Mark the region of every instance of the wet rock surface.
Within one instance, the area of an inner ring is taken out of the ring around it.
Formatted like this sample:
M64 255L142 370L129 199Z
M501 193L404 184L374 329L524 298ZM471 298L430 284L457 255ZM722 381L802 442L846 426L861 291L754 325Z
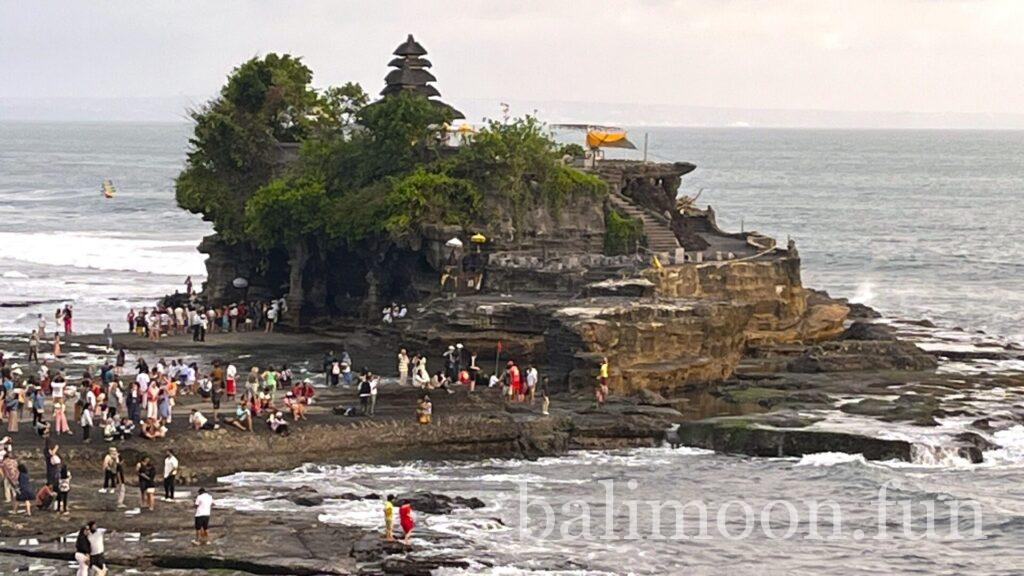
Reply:
M810 348L800 356L789 362L788 369L793 372L811 373L828 372L846 372L892 370L930 370L936 368L938 364L934 356L925 352L910 342L895 340L846 340L826 342Z
M823 452L842 452L863 454L867 460L888 460L895 459L909 461L912 455L911 443L905 441L880 439L851 433L805 429L809 422L800 422L798 415L784 427L773 426L770 421L756 417L726 417L681 423L675 433L680 444L724 452L763 457L792 457Z

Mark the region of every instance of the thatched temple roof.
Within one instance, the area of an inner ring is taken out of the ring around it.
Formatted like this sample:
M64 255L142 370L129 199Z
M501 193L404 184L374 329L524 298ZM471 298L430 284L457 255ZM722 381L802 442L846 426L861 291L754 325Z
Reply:
M385 86L381 93L385 97L407 90L416 92L429 99L439 97L440 93L431 83L436 82L437 78L426 69L432 66L430 61L421 57L427 54L426 50L410 34L404 43L398 46L394 52L397 57L388 62L392 69L385 77ZM463 114L445 103L435 100L430 100L437 105L451 111L454 119L464 118Z

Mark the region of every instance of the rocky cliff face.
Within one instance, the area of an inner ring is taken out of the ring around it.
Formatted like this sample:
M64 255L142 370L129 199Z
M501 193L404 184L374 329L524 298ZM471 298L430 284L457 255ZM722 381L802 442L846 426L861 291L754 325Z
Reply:
M559 309L554 314L554 320L561 325L561 330L573 335L573 367L567 376L570 387L588 387L595 381L602 358L607 356L610 361L609 388L620 393L633 392L643 389L661 390L677 388L691 383L721 380L731 374L743 355L745 341L744 328L749 321L752 309L749 305L720 301L678 300L667 302L646 302L606 298ZM558 332L550 331L549 340Z
M222 240L218 234L204 237L197 249L200 253L208 255L205 265L207 270L207 280L203 285L202 296L208 303L215 304L235 302L245 299L256 300L264 300L281 295L281 285L287 285L288 278L287 257L284 253L273 252L269 254L262 254L248 243L240 243L230 244ZM232 284L236 278L243 278L249 283L247 288L237 288Z
M845 304L820 296L809 297L810 293L801 286L799 258L781 257L767 257L762 259L675 266L645 270L642 275L655 285L655 291L660 297L673 298L688 297L723 301L751 305L752 312L744 331L749 346L798 342L815 342L836 338L841 334L849 309Z

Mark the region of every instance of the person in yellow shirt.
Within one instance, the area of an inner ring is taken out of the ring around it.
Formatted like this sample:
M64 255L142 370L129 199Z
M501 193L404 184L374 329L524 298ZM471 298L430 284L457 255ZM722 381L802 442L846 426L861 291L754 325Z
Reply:
M384 538L388 541L393 541L394 539L393 533L394 501L394 495L388 495L385 500L384 507L385 533Z
M607 397L608 393L609 361L607 357L603 357L600 365L598 383L597 387L595 389L595 400L598 408L602 407Z

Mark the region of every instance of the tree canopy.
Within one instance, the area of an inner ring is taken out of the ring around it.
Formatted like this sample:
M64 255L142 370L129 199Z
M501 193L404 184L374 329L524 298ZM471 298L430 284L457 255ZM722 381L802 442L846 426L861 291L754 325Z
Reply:
M226 240L245 239L244 213L246 201L272 178L279 142L299 142L309 133L314 111L322 99L311 87L312 71L297 58L287 55L269 54L262 58L254 58L235 68L217 97L190 113L195 125L185 168L176 181L176 200L183 208L203 215Z
M444 146L445 128L452 118L451 109L408 90L371 102L360 86L351 83L318 91L311 87L312 73L297 57L272 54L247 61L233 71L218 96L191 114L196 125L186 166L176 181L177 203L213 222L216 231L228 241L247 241L265 249L288 245L300 239L315 237L322 241L354 244L375 236L400 242L428 223L468 225L485 215L485 194L504 195L518 210L542 202L555 210L572 194L602 194L605 186L599 179L561 164L562 151L545 133L543 124L531 117L490 123L456 148ZM298 159L282 163L281 144L298 146Z

